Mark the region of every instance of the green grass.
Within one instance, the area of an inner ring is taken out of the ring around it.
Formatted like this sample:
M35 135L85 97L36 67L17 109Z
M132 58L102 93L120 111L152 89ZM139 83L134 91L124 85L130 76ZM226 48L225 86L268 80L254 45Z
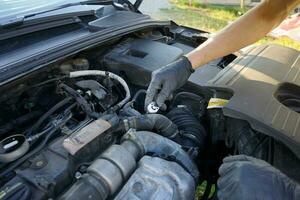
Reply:
M161 14L162 18L166 18L171 19L177 23L178 24L187 26L207 31L211 32L215 32L221 29L227 25L227 21L225 20L217 19L208 15L199 14L198 12L186 10L187 9L177 8L172 8L170 9L163 9Z
M200 185L198 185L196 189L196 194L194 195L198 198L195 199L200 199L204 194L206 188L207 182L205 181ZM211 198L215 191L215 185L213 185L210 192L209 198Z
M191 7L188 0L171 0L173 7L169 9L163 9L161 10L159 18L166 19L170 19L181 25L183 25L210 32L216 32L220 30L226 26L231 22L246 12L249 8L243 10L237 6L226 6L214 5L202 4L197 0L192 1ZM269 37L267 36L256 43L261 44L271 43L278 44L293 48L300 50L300 43L286 37L276 38Z
M191 10L200 12L205 15L212 16L217 19L230 21L235 19L240 16L244 14L250 8L241 9L240 7L236 6L226 6L222 5L206 4L201 3L197 0L193 0L191 6L189 5L189 1L187 0L170 0L175 6L179 8Z

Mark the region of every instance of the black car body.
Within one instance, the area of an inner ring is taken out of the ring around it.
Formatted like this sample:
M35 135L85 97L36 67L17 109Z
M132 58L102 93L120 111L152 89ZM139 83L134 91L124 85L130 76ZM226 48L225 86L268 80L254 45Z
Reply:
M145 113L144 107L145 90L150 82L152 72L191 51L210 37L210 33L178 25L170 21L157 21L137 10L141 0L133 4L126 0L108 1L86 1L52 5L21 13L8 15L0 19L0 140L0 199L84 199L194 199L196 187L204 181L208 182L207 191L218 179L218 168L226 155L234 154L239 147L229 142L233 132L242 131L245 137L256 136L276 145L283 146L285 152L291 159L286 163L288 167L284 170L290 177L299 180L299 175L289 168L298 165L300 154L300 120L299 107L300 63L298 51L280 46L269 45L251 48L247 51L232 54L216 60L196 70L187 83L168 100L165 107L154 114ZM274 146L266 150L259 139L254 150L245 149L245 153L268 160L270 156L266 151L275 152ZM204 198L209 197L206 191Z

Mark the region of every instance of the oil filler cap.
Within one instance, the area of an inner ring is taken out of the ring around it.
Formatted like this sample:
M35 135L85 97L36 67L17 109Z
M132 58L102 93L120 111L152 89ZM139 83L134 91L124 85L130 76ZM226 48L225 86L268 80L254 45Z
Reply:
M24 135L19 134L17 135L13 135L6 138L1 141L0 142L0 163L8 163L13 161L19 158L25 154L29 149L29 145L28 141Z
M159 111L159 107L157 106L155 102L151 102L147 107L147 112L151 114L154 114L158 112Z

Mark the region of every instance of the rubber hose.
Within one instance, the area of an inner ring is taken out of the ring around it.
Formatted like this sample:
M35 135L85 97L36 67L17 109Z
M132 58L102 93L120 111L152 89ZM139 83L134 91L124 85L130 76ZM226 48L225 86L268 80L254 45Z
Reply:
M89 200L103 200L115 194L118 190L126 181L134 171L136 168L138 160L145 155L152 153L159 157L166 158L164 157L171 158L185 169L194 179L195 183L197 183L199 175L197 167L186 152L182 150L180 145L166 138L151 132L141 131L140 132L130 131L122 137L122 143L119 145L113 145L99 156L87 169L87 173L83 175L83 178L79 179L68 191L61 196L60 200L65 200L80 199L89 196Z
M179 133L177 127L171 120L164 116L160 114L145 114L147 115L142 115L134 117L131 117L124 120L124 126L126 131L127 131L131 128L138 130L148 131L152 131L157 132L165 137L170 138L175 138L178 134Z
M86 113L89 117L96 119L100 117L100 114L93 111L90 105L85 98L80 95L77 91L70 87L65 84L62 83L58 86L61 88L65 91L70 95L75 98L75 99L81 107Z
M42 113L42 111L38 110L40 111L34 111L26 114L22 116L15 119L13 119L8 123L0 127L0 135L2 135L9 132L10 131L15 129L16 127L21 126L40 116Z
M49 128L50 131L46 134L43 135L45 136L41 138L44 139L33 149L23 156L18 159L7 166L5 168L0 174L0 180L5 177L5 175L12 171L17 167L35 154L43 149L48 142L55 134L60 128L62 124L66 123L69 119L67 118L63 120L58 124L51 129ZM74 106L76 104L74 104L70 106L70 108Z
M184 146L189 147L198 147L202 149L204 148L205 139L207 135L205 128L203 127L197 119L188 108L184 107L178 107L173 109L166 115L171 121L175 123L180 131L180 134L181 138L177 142Z
M68 98L66 98L59 102L55 105L53 107L40 117L38 121L32 126L31 131L28 132L31 134L37 132L38 128L44 123L47 118L53 114L59 109L70 103L70 101L73 99L70 97Z
M144 155L148 153L152 153L159 156L164 157L170 157L175 158L176 162L182 166L194 179L196 184L199 177L199 172L197 167L193 161L187 153L182 149L180 145L166 138L152 132L142 131L130 131L123 136L123 141L128 141L132 142L134 146L139 148L139 152L137 153L134 147L128 148L127 146L127 150L131 152L134 156L135 155L137 160L141 158Z
M133 102L136 102L138 98L141 94L145 94L148 92L146 90L142 89L137 92L136 93L132 99Z

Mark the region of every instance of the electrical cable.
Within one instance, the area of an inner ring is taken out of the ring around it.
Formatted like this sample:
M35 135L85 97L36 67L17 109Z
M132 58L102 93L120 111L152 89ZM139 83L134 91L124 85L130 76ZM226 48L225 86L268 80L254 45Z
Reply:
M69 76L71 77L69 78L74 78L86 76L99 76L108 77L113 79L119 82L123 87L126 93L126 95L124 99L117 104L115 109L121 108L124 105L129 101L131 97L130 90L125 80L119 76L113 73L107 71L93 70L81 70L83 71L78 71L70 72Z

